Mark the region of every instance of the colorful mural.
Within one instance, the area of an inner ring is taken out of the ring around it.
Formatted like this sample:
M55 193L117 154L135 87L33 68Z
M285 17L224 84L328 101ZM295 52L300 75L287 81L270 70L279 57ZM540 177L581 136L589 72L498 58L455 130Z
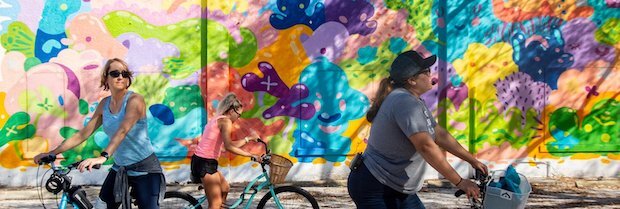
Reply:
M132 90L146 96L149 136L164 166L169 181L187 181L189 177L189 158L218 102L228 92L235 92L244 104L245 112L236 124L233 138L242 138L252 131L258 131L274 152L292 160L296 167L288 177L293 180L343 179L348 173L347 165L354 153L364 151L371 124L364 117L380 80L388 75L389 66L398 53L412 48L427 55L437 54L440 60L430 69L437 86L422 96L439 121L468 149L495 170L512 163L528 176L619 176L620 157L620 5L614 0L547 0L541 1L509 0L435 1L391 0L238 0L233 1L197 0L105 0L99 1L77 0L47 1L0 0L0 176L21 176L20 180L0 178L0 185L33 185L37 166L30 161L34 155L52 149L84 126L99 103L108 93L99 88L101 69L107 59L117 57L126 60L136 75ZM99 129L85 143L63 154L60 163L64 164L99 155L110 139ZM234 181L248 180L257 172L256 165L246 158L227 153L219 160L225 174ZM87 183L100 183L101 172L93 176L76 177ZM257 152L263 148L258 144L250 144L243 148ZM588 165L589 170L567 165ZM453 164L462 163L450 157Z

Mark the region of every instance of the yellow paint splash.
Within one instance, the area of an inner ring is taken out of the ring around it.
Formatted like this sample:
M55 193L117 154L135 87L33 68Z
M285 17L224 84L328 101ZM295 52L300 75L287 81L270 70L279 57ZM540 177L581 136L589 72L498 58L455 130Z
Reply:
M353 155L359 152L363 152L366 148L367 144L364 140L369 138L370 124L365 117L355 120L349 121L349 128L342 135L351 139L351 147L348 155Z
M620 160L620 154L607 154L608 159L613 160Z
M35 138L23 140L24 141L13 141L8 143L4 150L0 151L0 166L9 169L14 169L19 167L34 167L38 166L31 160L34 155L28 156L24 154L24 147L31 148L25 145L27 141L33 141L32 144L39 144L43 145L47 147L47 140L40 137L35 137ZM25 171L25 170L20 168L20 170ZM47 152L47 148L45 149Z
M7 113L4 105L6 96L6 92L0 92L0 128L3 127L6 122L9 118L9 114Z
M611 138L609 134L605 133L601 135L601 141L605 143L608 143L609 142Z
M570 159L577 160L583 160L596 159L601 157L601 155L600 154L590 153L576 153L570 157Z
M308 36L312 36L312 30L308 27L304 25L297 25L288 29L279 31L278 37L276 42L269 46L259 50L253 60L247 65L237 70L241 76L252 71L259 76L263 76L258 67L258 62L268 62L274 67L282 81L289 87L299 82L299 77L303 69L311 63L306 54L300 39L301 35L304 34Z
M327 160L321 157L318 157L316 158L311 162L316 165L318 164L319 165L325 164L327 161Z
M476 99L483 102L490 98L495 97L496 89L493 85L497 80L502 79L511 74L518 71L518 68L512 59L513 50L510 44L504 43L493 44L489 49L484 44L476 43L469 44L469 46L462 59L455 60L453 65L458 74L463 76L463 80L471 90L475 88L475 91L481 93L475 94Z
M239 13L243 13L247 11L249 5L248 0L228 0L224 1L220 0L206 0L206 5L209 10L219 10L223 12L224 14L228 14L234 11L234 12Z
M191 163L191 159L189 158L184 158L183 160L172 162L161 162L161 163L163 169L168 171L180 169L181 165L188 165Z
M603 158L602 157L601 162L604 164L610 164L611 162L609 159Z

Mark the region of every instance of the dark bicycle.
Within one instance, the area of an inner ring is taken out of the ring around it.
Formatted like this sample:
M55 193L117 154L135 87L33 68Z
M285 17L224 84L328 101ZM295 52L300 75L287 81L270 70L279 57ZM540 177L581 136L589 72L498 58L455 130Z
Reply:
M46 190L56 195L62 192L61 200L58 204L58 209L65 209L69 203L70 204L73 205L73 208L82 209L90 209L94 207L87 198L86 192L79 186L71 185L72 178L68 175L71 171L77 168L81 161L71 164L67 166L56 166L55 164L56 156L50 155L42 158L40 164L50 164L51 168L53 172L48 179L45 184ZM100 164L92 167L99 170Z

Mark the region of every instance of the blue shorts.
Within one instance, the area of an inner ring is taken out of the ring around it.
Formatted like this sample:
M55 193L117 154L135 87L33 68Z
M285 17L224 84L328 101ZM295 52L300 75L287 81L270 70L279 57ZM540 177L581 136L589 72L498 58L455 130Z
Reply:
M161 177L162 173L149 173L149 174L138 176L128 176L129 185L131 190L130 193L135 200L140 209L159 209L159 205L158 200L159 200ZM99 196L107 205L107 209L117 209L122 203L115 203L114 198L114 184L117 171L110 170L101 188Z

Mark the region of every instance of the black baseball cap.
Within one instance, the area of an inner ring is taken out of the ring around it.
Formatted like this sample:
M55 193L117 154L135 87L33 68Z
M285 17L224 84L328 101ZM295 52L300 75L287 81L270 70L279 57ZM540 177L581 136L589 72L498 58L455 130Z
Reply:
M435 63L437 59L436 54L424 59L418 52L413 50L409 50L402 53L397 56L393 62L391 66L390 72L390 76L393 81L403 81L430 67Z

